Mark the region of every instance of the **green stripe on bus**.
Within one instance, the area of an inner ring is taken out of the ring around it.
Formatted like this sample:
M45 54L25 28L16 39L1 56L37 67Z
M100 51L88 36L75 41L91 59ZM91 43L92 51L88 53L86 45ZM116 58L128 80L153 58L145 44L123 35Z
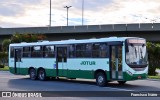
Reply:
M61 76L64 77L62 76L69 78L83 78L90 79L94 79L94 72L96 71L92 70L71 70L59 69L58 71L59 75L57 76ZM56 69L45 69L46 73L46 76L51 77L56 77ZM17 74L26 75L28 75L28 68L17 68ZM10 72L14 74L15 74L14 68L12 67L10 67ZM106 71L107 79L109 79L109 72ZM37 73L37 70L36 71Z

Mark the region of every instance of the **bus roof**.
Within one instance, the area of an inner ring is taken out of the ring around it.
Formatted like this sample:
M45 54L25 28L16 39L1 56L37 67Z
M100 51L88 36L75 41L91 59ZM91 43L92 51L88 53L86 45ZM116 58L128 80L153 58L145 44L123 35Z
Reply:
M56 45L69 44L84 43L89 43L104 42L108 42L121 41L125 41L126 39L133 38L137 38L142 39L144 38L134 37L110 37L106 38L97 38L85 39L79 40L71 39L67 40L55 41L47 41L35 42L25 43L27 42L15 43L9 45L12 46L26 46L41 45L53 45L51 44Z

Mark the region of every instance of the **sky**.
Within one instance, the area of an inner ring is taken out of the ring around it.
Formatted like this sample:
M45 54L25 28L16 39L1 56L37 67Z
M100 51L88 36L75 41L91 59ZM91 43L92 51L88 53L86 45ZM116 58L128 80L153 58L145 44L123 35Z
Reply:
M120 24L141 23L160 23L160 0L84 0L83 20L83 25L92 25L111 24ZM50 0L0 0L0 27L2 28L15 27L47 27L49 24L50 4ZM66 26L67 24L67 10L64 6L72 6L72 7L68 9L68 24L69 26L73 26L82 25L82 2L83 0L51 0L51 26Z

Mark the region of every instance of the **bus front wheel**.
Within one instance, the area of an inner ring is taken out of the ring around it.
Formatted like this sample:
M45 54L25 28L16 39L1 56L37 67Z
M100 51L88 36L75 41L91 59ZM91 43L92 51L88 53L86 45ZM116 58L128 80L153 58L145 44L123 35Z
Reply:
M102 87L106 85L107 83L105 74L101 72L100 72L96 74L96 81L97 85Z
M46 78L46 74L44 69L40 69L38 72L38 76L39 80L44 81Z
M31 68L29 72L30 74L30 79L32 80L36 80L37 78L36 74L36 70L32 68L32 70Z

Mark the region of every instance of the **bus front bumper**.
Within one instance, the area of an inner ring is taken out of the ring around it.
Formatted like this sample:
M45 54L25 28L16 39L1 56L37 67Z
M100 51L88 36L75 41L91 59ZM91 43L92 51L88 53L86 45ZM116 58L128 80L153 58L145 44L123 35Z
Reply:
M134 80L138 80L147 79L147 75L148 76L146 73L140 74L134 74L130 75L126 72L123 73L124 77L124 80L127 81Z

